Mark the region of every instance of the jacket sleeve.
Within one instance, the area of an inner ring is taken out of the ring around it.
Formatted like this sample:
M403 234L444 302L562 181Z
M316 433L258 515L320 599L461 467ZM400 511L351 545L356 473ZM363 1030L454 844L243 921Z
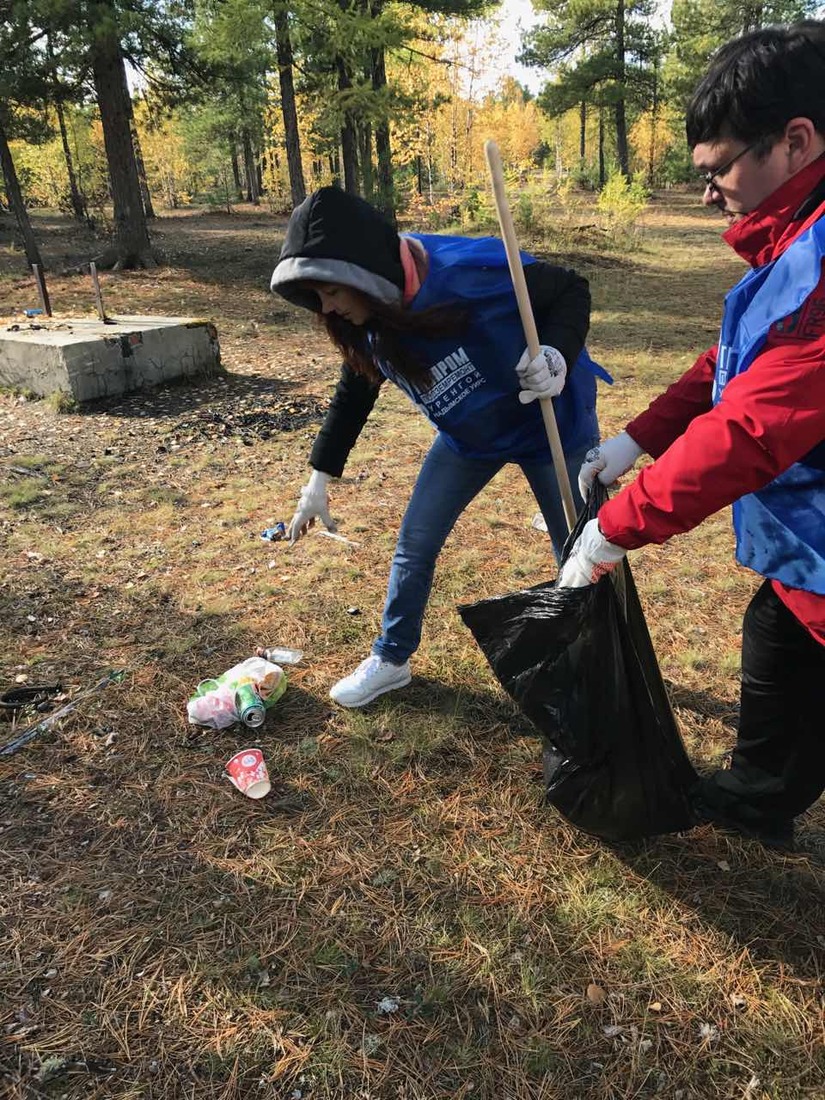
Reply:
M653 464L643 469L635 481L601 508L598 521L606 538L629 550L650 543L660 543L675 534L688 531L710 515L748 493L761 489L825 439L825 333L809 340L785 341L772 329L764 347L749 369L728 383L717 406L691 420L687 428Z
M341 375L327 413L312 448L309 461L312 467L335 477L341 476L348 457L376 401L382 382L373 383L359 374L345 362L341 370Z
M691 368L649 405L648 409L629 423L625 430L644 452L657 459L683 433L694 418L707 412L712 408L712 396L717 350L715 346L698 358Z
M572 270L553 265L542 261L525 264L523 270L541 344L557 348L564 357L569 369L573 366L584 345L590 322L591 297L587 280Z

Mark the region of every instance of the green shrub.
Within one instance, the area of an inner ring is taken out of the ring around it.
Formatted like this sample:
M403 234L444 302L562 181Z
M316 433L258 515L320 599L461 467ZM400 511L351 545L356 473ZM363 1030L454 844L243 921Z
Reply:
M518 227L522 232L529 233L536 227L536 219L533 201L530 194L526 191L522 190L518 196L515 209L515 221Z
M477 188L473 187L467 194L464 201L464 209L467 220L471 223L476 221L482 205L480 196Z
M635 177L630 182L619 170L611 173L597 200L597 208L603 219L604 227L612 241L617 244L627 244L635 235L638 219L648 206L649 193L639 177Z
M61 390L57 390L49 394L45 399L47 405L56 413L75 413L78 409L78 403L72 394Z

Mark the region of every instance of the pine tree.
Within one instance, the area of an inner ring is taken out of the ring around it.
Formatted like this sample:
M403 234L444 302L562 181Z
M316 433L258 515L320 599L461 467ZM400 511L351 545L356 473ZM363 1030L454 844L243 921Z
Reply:
M714 51L731 38L754 29L776 23L785 23L815 16L821 6L814 0L673 0L671 13L673 47L666 63L665 70L672 95L684 103L702 76Z
M545 24L530 31L525 38L520 60L529 66L554 70L557 75L543 91L541 102L551 112L562 112L587 101L601 107L609 106L613 113L617 156L622 173L629 177L628 130L628 107L637 106L645 97L645 58L649 55L650 21L654 12L653 0L539 0L539 9L548 12Z
M276 43L276 52L281 100L281 109L285 134L285 143L292 201L293 206L297 206L307 195L304 181L293 72L293 51L288 12L285 6L276 3L274 13L274 24Z
M9 143L13 136L24 136L40 141L47 136L47 129L20 108L43 108L49 94L49 69L44 46L45 34L35 21L36 8L27 4L3 2L0 6L0 132L0 168L9 205L15 217L29 264L43 268L40 252L26 207Z

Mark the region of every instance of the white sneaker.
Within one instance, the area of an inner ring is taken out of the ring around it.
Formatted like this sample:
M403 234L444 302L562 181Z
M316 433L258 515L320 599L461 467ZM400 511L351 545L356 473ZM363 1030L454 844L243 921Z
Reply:
M382 694L407 685L412 680L409 660L400 666L382 659L377 654L372 654L360 664L354 672L337 682L330 691L331 698L341 706L355 708L366 705Z

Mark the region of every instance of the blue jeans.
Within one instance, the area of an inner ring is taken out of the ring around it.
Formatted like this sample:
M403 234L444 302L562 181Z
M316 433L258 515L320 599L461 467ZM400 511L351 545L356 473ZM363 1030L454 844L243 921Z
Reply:
M507 463L507 459L483 460L464 457L452 450L438 434L424 461L401 525L389 578L388 591L382 619L382 633L373 646L372 652L395 664L403 664L419 646L423 617L431 589L436 560L452 528L465 508ZM554 469L551 460L519 461L545 519L555 554L558 561L568 532ZM566 457L575 507L580 510L582 503L578 490L577 475L587 450L598 441L594 440Z

